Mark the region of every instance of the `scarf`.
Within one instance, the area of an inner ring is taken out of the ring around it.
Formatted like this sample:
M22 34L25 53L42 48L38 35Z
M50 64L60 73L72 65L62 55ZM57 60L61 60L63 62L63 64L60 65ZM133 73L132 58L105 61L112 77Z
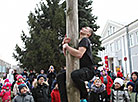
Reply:
M100 93L104 91L105 89L105 85L103 83L99 88L97 87L93 84L91 88L92 88L92 92L93 91L96 93Z

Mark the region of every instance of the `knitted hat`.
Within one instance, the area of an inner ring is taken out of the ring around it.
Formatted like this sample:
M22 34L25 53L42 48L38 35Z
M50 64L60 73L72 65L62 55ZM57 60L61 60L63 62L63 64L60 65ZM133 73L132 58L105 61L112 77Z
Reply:
M23 79L22 75L18 75L17 78L18 81L21 77Z
M9 82L9 79L5 79L4 83Z
M114 84L117 82L118 83L122 86L124 83L122 79L121 78L117 78L114 80Z
M19 91L20 92L23 87L27 87L26 88L28 87L24 84L20 84L18 87Z
M127 85L127 89L130 84L134 89L135 84L132 82L128 82Z
M45 81L46 79L46 78L43 74L39 74L41 75L38 75L37 80L38 80L42 77L43 77Z

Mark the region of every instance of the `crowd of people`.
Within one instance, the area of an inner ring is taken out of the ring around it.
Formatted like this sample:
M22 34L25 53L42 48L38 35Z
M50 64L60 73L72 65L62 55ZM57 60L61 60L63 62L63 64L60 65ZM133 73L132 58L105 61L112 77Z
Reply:
M57 78L58 74L53 66L50 66L49 70L45 73L45 71L41 70L39 74L34 72L31 69L29 73L26 69L21 73L16 73L16 69L13 73L13 70L10 70L8 76L7 74L7 78L0 82L0 97L2 98L2 102L51 102L67 102L60 95L60 91L58 85ZM138 95L137 97L138 89L138 72L134 71L136 72L131 73L131 77L130 78L126 77L125 78L123 74L119 76L120 72L119 70L116 76L113 71L107 71L104 67L102 71L98 70L97 66L94 67L95 71L95 75L91 80L87 81L85 81L85 86L87 90L88 96L88 98L82 101L82 100L79 102L137 102L138 100ZM63 70L58 73L63 73L66 69L64 68Z
M78 47L77 49L70 46L70 43L71 39L66 37L64 39L62 43L63 47L63 52L66 57L66 52L71 53L69 54L75 57L80 59L80 68L72 71L70 75L73 82L78 89L80 93L80 102L137 102L138 100L138 95L137 97L138 89L138 72L136 71L132 73L130 79L129 76L125 77L121 71L119 69L116 76L112 70L110 71L105 68L104 68L100 71L97 66L93 64L94 58L93 60L91 45L92 45L89 39L89 37L93 34L93 30L89 27L83 27L80 31L79 42ZM61 71L57 73L54 67L54 66L51 65L46 73L45 70L41 70L39 74L35 73L31 70L28 72L27 68L21 73L20 74L15 71L14 72L11 70L5 79L3 83L1 81L0 86L0 97L2 98L2 102L11 102L11 100L14 102L68 102L66 86L66 67L64 67ZM10 94L12 93L13 95Z

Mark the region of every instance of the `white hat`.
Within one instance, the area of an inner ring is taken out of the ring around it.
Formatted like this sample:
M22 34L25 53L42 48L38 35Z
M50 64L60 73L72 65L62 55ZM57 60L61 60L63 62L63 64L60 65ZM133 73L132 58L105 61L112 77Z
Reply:
M121 78L117 78L114 80L114 84L117 82L118 83L122 86L124 83L124 82Z

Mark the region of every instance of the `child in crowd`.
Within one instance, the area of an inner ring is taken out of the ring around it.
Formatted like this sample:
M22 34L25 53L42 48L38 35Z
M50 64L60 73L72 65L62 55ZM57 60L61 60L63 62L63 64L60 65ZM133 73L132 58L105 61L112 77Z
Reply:
M125 90L124 89L124 81L120 78L116 78L114 81L114 86L111 93L110 102L130 102L130 99L127 91Z
M130 98L130 102L138 102L138 96L136 94L138 93L134 92L134 90L135 84L132 82L128 82L127 85L128 91Z
M5 79L4 84L2 87L2 89L0 93L0 97L2 97L2 102L11 102L11 85L13 84L9 83L9 79Z
M61 102L60 95L57 82L55 82L54 85L55 86L51 93L51 102Z
M17 96L15 96L15 99L14 97L13 102L34 102L33 96L27 91L27 86L25 84L21 84L18 86L19 92Z
M14 85L13 90L14 96L18 95L16 94L20 92L19 91L18 86L21 84L25 84L27 88L28 92L29 90L29 89L23 80L23 79L22 75L18 75L17 78L17 80L15 84Z
M91 87L90 98L89 97L88 102L107 102L108 97L106 89L106 87L102 82L100 79L96 79Z

